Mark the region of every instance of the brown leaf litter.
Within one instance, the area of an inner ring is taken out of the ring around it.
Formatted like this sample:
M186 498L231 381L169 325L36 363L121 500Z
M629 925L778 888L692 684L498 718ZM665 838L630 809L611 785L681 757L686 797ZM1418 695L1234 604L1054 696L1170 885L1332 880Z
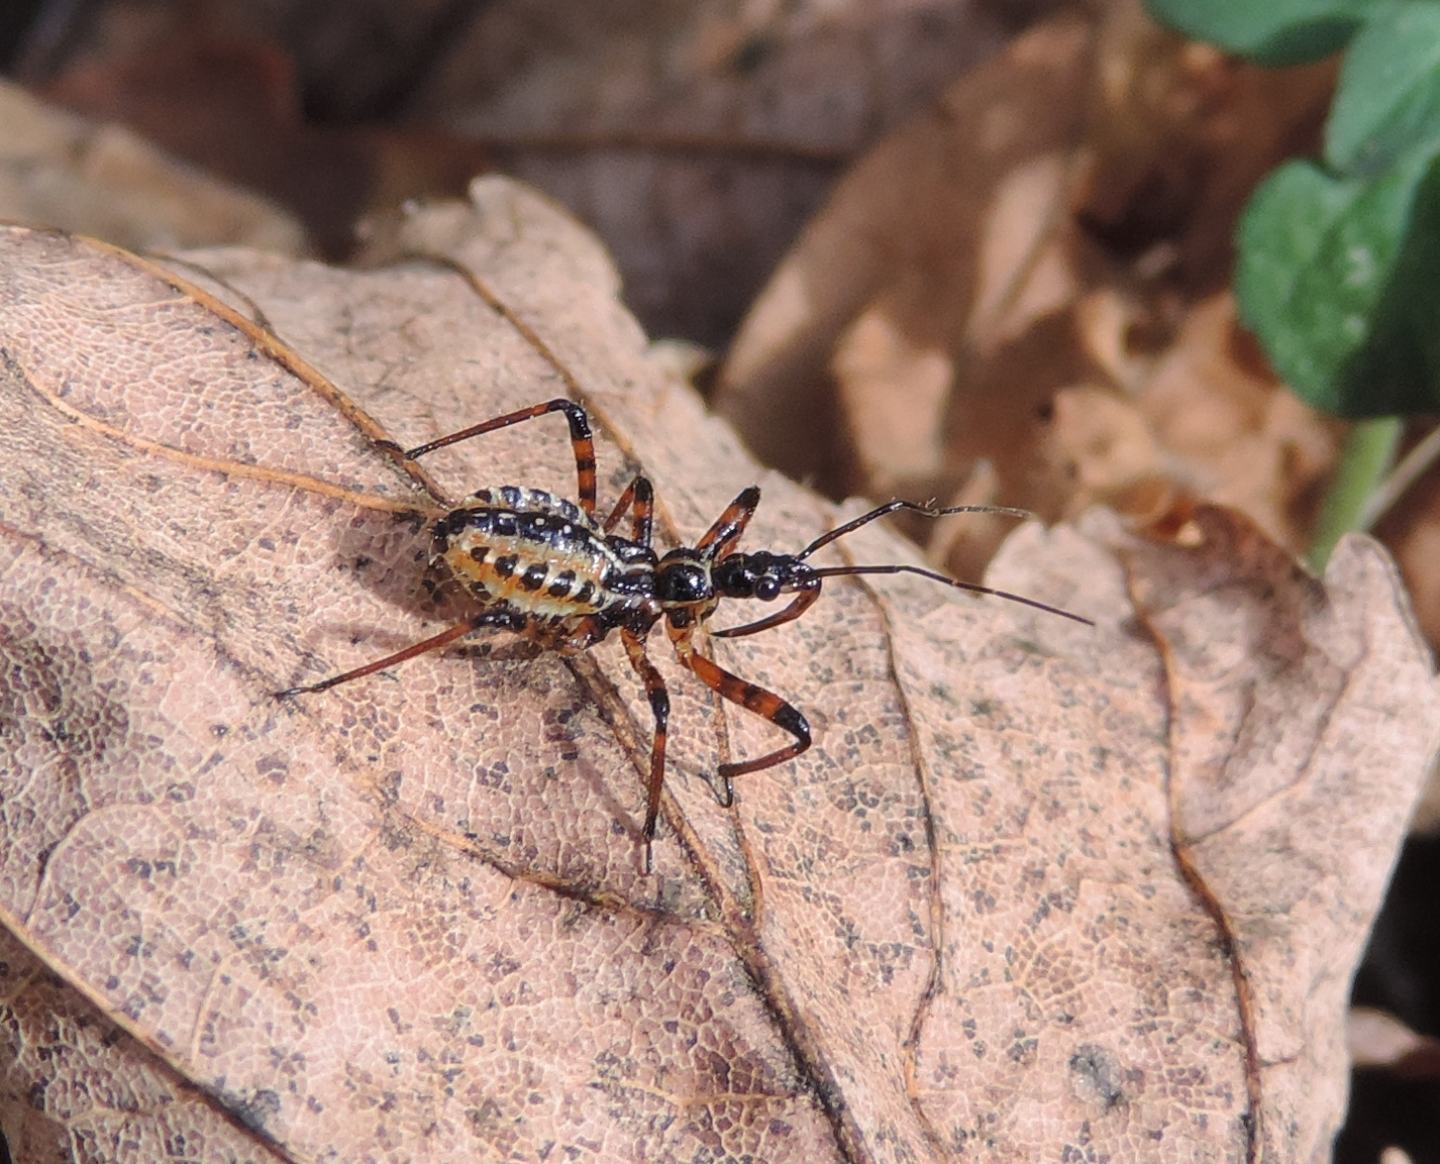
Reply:
M1000 502L1028 507L1051 521L1106 503L1140 524L1177 524L1197 498L1237 505L1288 548L1304 547L1320 486L1332 462L1339 427L1299 405L1262 363L1226 294L1234 216L1260 175L1315 134L1330 90L1330 66L1269 71L1229 61L1159 30L1131 0L1041 22L997 57L955 81L939 102L876 145L841 182L757 300L721 371L714 403L763 459L838 496L932 495L962 503ZM931 558L961 572L982 567L1006 532L1000 522L925 530Z
M484 181L470 206L437 207L410 222L404 246L445 256L350 272L242 251L191 253L178 271L62 234L6 229L0 279L0 887L4 1109L25 1114L11 1148L25 1161L158 1158L164 1148L258 1160L688 1159L1027 1160L1085 1152L1117 1159L1323 1159L1343 1104L1345 992L1440 724L1431 669L1386 556L1361 537L1343 543L1323 583L1307 576L1247 522L1201 508L1188 546L1140 539L1102 518L1015 534L987 580L1095 617L1095 630L908 578L847 581L793 627L712 648L725 665L796 700L817 727L817 746L795 762L739 781L733 809L718 807L706 782L717 761L767 747L775 730L709 698L655 650L677 698L656 875L642 875L635 835L650 728L645 703L614 643L576 662L509 651L498 636L287 707L271 695L426 634L415 489L372 437L409 444L562 391L570 374L601 433L602 494L642 466L657 482L661 540L693 539L740 488L759 478L767 493L747 544L793 548L838 519L832 506L746 459L732 433L650 360L602 249L551 204L508 183ZM564 435L543 422L437 452L425 469L455 491L509 480L571 492ZM904 559L906 548L874 526L842 544L855 562Z

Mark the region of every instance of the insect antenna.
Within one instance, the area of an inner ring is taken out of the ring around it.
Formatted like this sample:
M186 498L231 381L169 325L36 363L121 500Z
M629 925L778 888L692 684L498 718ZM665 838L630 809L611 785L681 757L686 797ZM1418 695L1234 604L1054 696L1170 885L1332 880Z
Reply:
M1066 610L1015 593L955 579L941 573L917 566L901 564L885 564L811 568L811 576L819 578L852 575L913 574L962 590L1006 599L1089 626L1095 625L1092 620ZM937 507L896 499L882 505L820 536L796 556L797 561L803 561L819 549L869 523L896 511L905 510L933 518L962 513L989 513L1025 519L1035 518L1034 514L1026 510L1011 507L980 505Z
M819 549L865 525L889 514L901 510L913 512L932 518L963 513L988 513L1015 517L1023 520L1036 518L1035 514L1027 510L1012 507L981 505L969 505L950 507L935 507L898 499L883 504L860 516L818 537L795 557L802 561Z
M1089 626L1095 626L1093 620L1066 610L1011 592L951 578L944 574L916 566L901 564L865 565L813 569L810 576L819 578L852 575L897 574L913 574L946 584L954 588L984 595L990 595L1012 601Z

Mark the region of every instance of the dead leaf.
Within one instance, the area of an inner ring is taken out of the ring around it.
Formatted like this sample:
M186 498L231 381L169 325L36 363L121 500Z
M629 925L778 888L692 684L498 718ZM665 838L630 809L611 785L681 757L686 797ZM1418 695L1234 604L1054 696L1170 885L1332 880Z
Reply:
M1100 502L1153 518L1198 498L1238 505L1288 547L1305 545L1317 487L1332 461L1336 429L1294 402L1255 356L1242 358L1232 304L1215 289L1228 278L1234 218L1259 176L1313 134L1329 90L1329 67L1274 71L1222 61L1153 24L1136 0L1119 0L1044 21L949 88L939 103L880 142L850 170L758 298L721 370L714 403L764 459L837 495L934 494L957 503L1019 505L1054 521ZM961 570L986 562L1003 535L997 523L955 534L941 530L929 546L931 559Z
M1418 1034L1390 1012L1368 1007L1356 1007L1351 1010L1347 1023L1348 1050L1357 1068L1387 1068L1406 1076L1433 1079L1440 1078L1440 1039Z
M101 1162L162 1160L167 1158L220 1159L228 1146L231 1159L266 1162L286 1158L263 1150L257 1137L244 1128L245 1106L217 1104L200 1091L188 1088L164 1062L142 1050L69 982L49 970L13 933L0 928L0 1055L5 1065L0 1074L0 1126L11 1160L25 1164L69 1164L78 1159ZM24 1095L26 1080L33 1089Z
M199 245L235 244L297 254L304 246L301 228L277 206L252 193L225 185L179 162L117 125L97 124L47 106L13 85L0 84L0 122L6 129L0 140L0 219L59 227L106 237L120 245L141 248L178 248Z
M1015 497L1044 515L1071 516L1098 502L1123 515L1134 527L1155 534L1184 525L1199 498L1237 508L1292 554L1302 552L1345 426L1304 404L1268 371L1238 322L1233 297L1226 291L1194 304L1134 395L1093 383L1060 388L1036 422L1020 416L1010 427L1011 440L984 476L974 475L951 501L956 504L984 504ZM955 527L932 537L928 556L959 576L982 571L1005 527L993 519L988 526ZM996 421L986 429L992 435L1002 427Z
M282 201L303 220L323 254L349 255L356 222L411 198L460 194L470 177L496 168L544 188L597 228L618 258L632 307L653 331L715 346L726 343L755 292L854 152L927 102L963 68L997 50L1018 14L950 0L789 0L784 4L700 0L678 5L645 0L612 0L602 7L518 0L456 5L448 0L367 0L338 7L293 1L210 0L202 5L125 6L84 15L84 46L46 90L71 108L121 121L180 156Z
M1374 532L1394 555L1423 633L1431 645L1440 644L1440 574L1433 565L1440 560L1440 480L1432 470L1413 482L1375 526ZM1440 764L1436 764L1412 823L1412 831L1424 835L1440 833Z
M1156 23L1137 0L1111 0L1102 6L1101 37L1087 144L1088 156L1075 210L1089 228L1135 256L1158 245L1168 253L1178 283L1191 295L1204 296L1229 283L1236 220L1251 193L1282 158L1318 152L1338 65L1336 57L1303 66L1266 67L1221 53L1215 46L1187 40Z
M1090 61L1091 30L1087 21L1066 15L1020 36L1000 55L951 85L940 102L882 141L845 178L753 305L722 370L714 401L762 458L803 479L814 476L839 494L861 491L878 475L880 493L896 477L940 472L945 412L976 366L1037 321L1068 305L1077 292L1077 241L1055 228L1067 212L1072 154L1085 126L1083 92ZM1050 386L1021 375L1008 379L1004 410L1013 421L1047 398ZM888 415L889 425L876 426L876 413Z
M460 192L471 177L490 168L493 159L487 150L451 135L409 127L401 131L364 125L316 126L306 122L301 106L315 89L303 91L297 65L278 45L256 40L218 37L214 32L185 23L185 12L177 10L178 27L165 36L143 37L138 45L113 46L97 58L83 58L45 86L46 95L72 109L124 124L177 156L229 181L266 194L298 216L321 253L340 256L354 250L357 220L369 213L381 214L408 199ZM253 6L245 6L244 19L253 19ZM306 23L306 13L297 13L296 24ZM206 235L200 242L225 241Z
M1004 23L981 6L940 0L796 0L783 4L712 0L670 6L649 0L613 0L603 7L492 0L413 100L409 113L489 145L505 171L548 191L599 231L625 274L627 301L652 330L716 346L729 342L740 316L855 151L926 104L959 72L1002 46Z
M1319 500L1341 442L1345 425L1306 405L1275 377L1238 319L1234 298L1227 290L1194 303L1170 345L1158 359L1134 405L1164 453L1170 478L1183 483L1195 494L1242 510L1276 541L1296 554L1304 552Z
M781 1161L980 1158L1321 1159L1342 1109L1344 991L1435 737L1436 687L1387 560L1365 539L1344 542L1323 587L1233 518L1202 513L1197 547L1137 542L1106 522L1013 538L993 581L1100 619L1094 630L901 577L840 586L794 627L714 647L722 662L804 706L818 741L800 760L739 782L733 809L717 806L704 779L718 760L769 745L774 729L708 700L656 649L678 702L655 877L641 876L634 834L649 730L644 701L613 643L579 661L514 657L490 640L286 707L270 695L425 634L410 483L368 439L382 429L404 444L561 391L572 372L599 428L609 493L640 465L657 480L661 537L693 539L740 488L761 476L767 492L749 544L796 547L836 518L828 505L745 460L733 435L650 363L601 249L553 206L508 183L476 184L473 210L444 206L416 218L410 244L449 256L360 273L233 251L194 255L230 308L144 260L55 234L5 231L0 280L0 628L0 920L45 969L7 958L26 985L4 995L0 1025L17 1054L0 1072L0 1100L40 1146L83 1133L105 1144L193 1135L245 1159L752 1158ZM507 480L572 491L564 436L539 423L438 452L425 468L455 491ZM860 562L904 558L896 538L872 526L840 544ZM70 1102L143 1079L144 1098L130 1106ZM261 311L284 343L246 321Z
M1417 1033L1388 1011L1356 1006L1347 1019L1347 1041L1354 1064L1351 1109L1336 1146L1336 1160L1364 1161L1378 1158L1381 1162L1434 1159L1438 1143L1433 1113L1440 1098L1440 1040Z

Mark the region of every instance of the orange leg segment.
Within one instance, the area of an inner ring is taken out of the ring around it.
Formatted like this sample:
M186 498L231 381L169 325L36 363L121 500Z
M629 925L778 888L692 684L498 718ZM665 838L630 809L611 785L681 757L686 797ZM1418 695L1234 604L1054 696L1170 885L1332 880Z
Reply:
M511 626L513 619L509 612L487 612L458 623L435 635L375 661L331 677L314 684L293 687L275 693L275 698L288 698L300 694L320 692L350 681L381 671L420 655L442 648L484 626Z
M578 485L578 498L582 509L592 517L595 513L597 489L595 448L587 414L581 406L566 398L558 398L548 402L531 406L469 427L406 451L404 455L412 460L443 447L477 436L558 411L565 414L569 426L572 448L576 462Z
M743 637L779 626L799 618L820 597L821 589L818 581L813 587L799 591L793 601L784 608L768 616L750 623L718 630L710 630L711 637L722 638Z
M752 486L740 492L695 546L703 557L713 561L725 557L738 542L759 504L761 490L756 486Z
M628 510L632 510L632 541L647 547L651 546L653 518L653 487L649 479L643 476L637 476L627 486L603 524L604 532L609 533Z
M661 791L663 786L669 709L669 697L663 678L646 655L644 640L629 629L621 628L621 638L632 666L643 682L655 721L655 730L647 789L647 806L643 833L645 848L645 873L650 873L653 866L652 847L657 825Z
M811 730L803 714L795 707L777 695L729 672L694 648L692 627L679 627L667 622L667 630L681 663L709 687L724 698L769 721L794 736L794 742L753 760L720 764L718 773L724 783L725 793L721 803L728 806L733 800L732 777L765 769L795 758L812 746Z

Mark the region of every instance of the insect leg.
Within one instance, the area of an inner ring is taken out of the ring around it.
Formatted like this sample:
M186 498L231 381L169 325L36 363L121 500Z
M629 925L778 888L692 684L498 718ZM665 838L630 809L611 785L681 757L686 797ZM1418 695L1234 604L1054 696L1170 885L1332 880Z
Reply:
M577 469L579 503L588 515L594 516L596 504L596 463L594 443L587 415L583 407L566 398L558 398L548 402L531 406L469 427L406 451L405 457L414 459L443 447L557 411L564 412L569 426L571 442Z
M633 507L632 520L632 540L647 548L651 545L653 514L653 488L649 479L642 475L633 479L621 495L615 506L603 524L604 531L609 533L627 511Z
M644 639L631 631L622 627L621 638L632 666L643 682L654 718L655 730L647 789L647 807L643 833L645 848L644 870L648 875L653 866L652 844L656 831L661 791L663 786L669 709L669 697L663 678L646 655Z
M821 596L821 585L817 583L798 592L792 602L782 609L768 616L750 623L718 630L711 630L710 635L719 638L730 638L746 636L766 630L797 619Z
M717 771L725 785L725 796L721 803L727 805L733 800L732 777L772 767L798 756L811 746L811 730L802 712L779 696L729 672L695 649L692 640L693 628L667 624L667 630L680 661L705 684L724 698L773 723L796 737L793 743L753 760L722 764Z
M705 557L711 560L718 560L730 552L739 540L758 506L760 495L759 486L750 486L738 495L694 547Z
M301 694L319 692L388 668L430 651L439 649L481 627L501 625L511 627L514 623L513 613L492 611L476 615L452 626L437 634L380 659L313 684L293 687L274 693L276 698L286 698Z

